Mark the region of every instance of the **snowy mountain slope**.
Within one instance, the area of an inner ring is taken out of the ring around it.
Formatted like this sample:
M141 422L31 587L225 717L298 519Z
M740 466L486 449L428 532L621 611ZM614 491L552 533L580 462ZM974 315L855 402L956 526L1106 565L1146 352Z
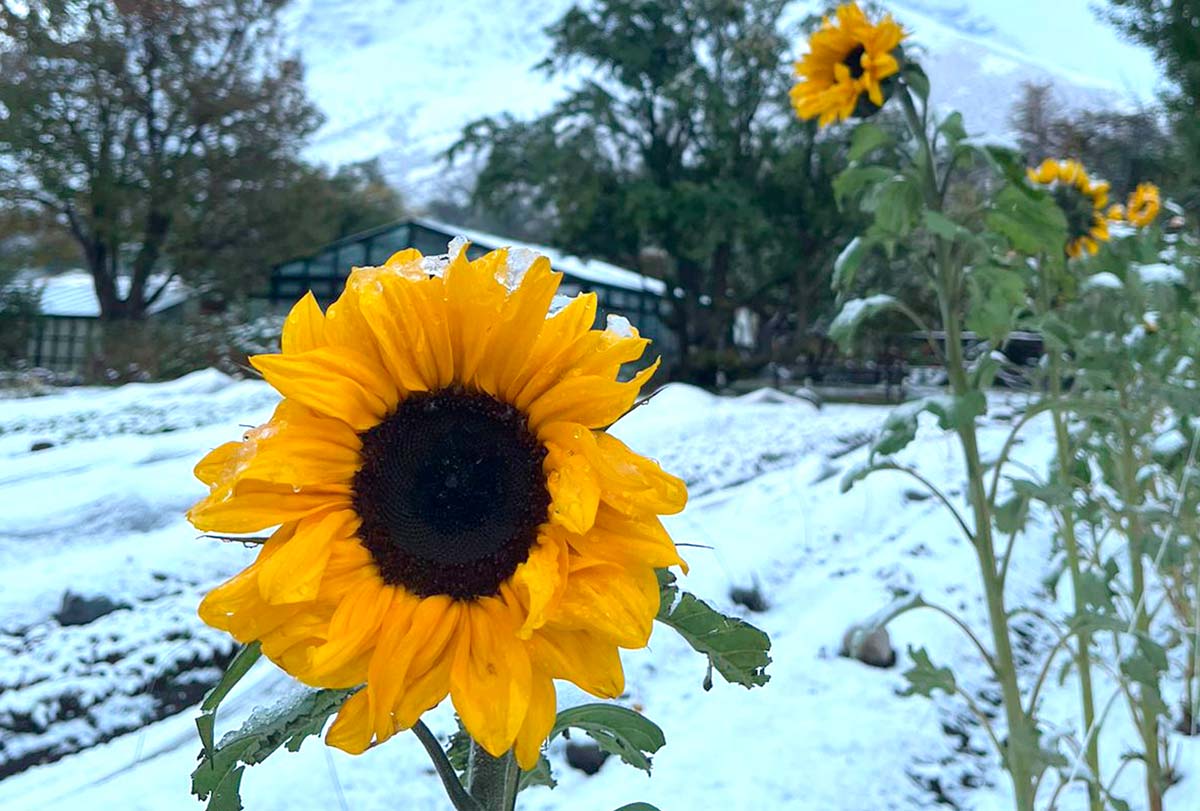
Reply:
M378 157L409 200L418 205L454 191L464 180L462 171L448 172L438 158L468 120L507 112L527 117L544 111L564 95L572 79L554 80L532 69L546 54L550 43L542 30L574 3L570 0L528 3L517 0L467 0L450 4L429 0L296 0L286 13L285 28L307 65L307 80L314 99L329 117L309 151L312 158L333 164ZM1148 53L1120 41L1115 32L1091 12L1089 0L899 0L886 4L927 51L924 61L934 83L936 102L962 110L972 133L1004 134L1011 106L1023 81L1052 81L1065 108L1125 106L1151 101L1160 78ZM784 16L789 26L824 4L796 0Z
M940 796L983 811L1008 807L1007 779L986 756L983 735L956 700L900 699L906 645L927 647L934 662L952 665L962 685L986 706L996 694L968 644L936 615L909 614L891 629L901 667L881 671L835 656L842 632L889 602L897 589L919 589L927 599L959 609L976 628L985 623L972 552L944 511L900 476L878 474L842 496L838 479L866 454L860 445L887 409L723 399L686 387L670 387L618 423L616 434L689 479L693 501L669 526L693 566L684 586L732 612L729 587L760 581L770 608L750 618L773 635L772 683L754 692L719 683L705 693L703 662L669 631L657 630L648 650L627 654L627 705L640 707L664 729L669 744L656 758L652 781L612 760L592 779L566 767L560 741L550 755L561 783L558 790L534 789L521 801L523 809L611 809L642 798L667 811L700 808L867 811L934 808ZM275 398L265 385L204 373L169 384L75 391L32 400L0 401L0 561L0 630L25 646L0 657L0 705L49 706L31 678L40 662L78 656L53 614L56 596L69 587L107 595L129 606L75 629L100 653L111 632L154 653L173 635L209 640L193 609L199 593L244 564L252 551L197 537L180 513L202 491L190 468L204 451L266 417ZM105 719L139 731L0 780L0 810L74 811L90 807L154 811L199 807L186 793L198 746L190 711L146 725L144 707L105 698ZM246 808L315 811L332 808L440 810L448 807L421 749L410 735L354 759L309 741L297 755L282 753L246 773ZM953 439L927 424L901 459L914 463L961 504L961 465ZM1036 521L1018 545L1010 578L1013 600L1056 612L1038 584L1047 567L1048 529ZM252 706L288 693L288 680L262 662L223 708L222 728L238 724ZM1181 741L1179 800L1200 795L1200 741ZM72 678L47 679L61 695L107 683L111 695L127 688L128 671L95 668L87 686ZM1134 738L1118 704L1103 739L1110 772ZM1051 447L1046 425L1035 422L1017 454L1021 462L1043 469ZM1045 692L1045 716L1054 724L1073 717L1075 688L1070 681ZM995 452L1006 434L1009 406L997 399L981 436L985 451ZM1050 640L1029 632L1018 647L1026 679ZM41 734L69 745L77 730L50 717ZM1117 791L1135 798L1138 772L1128 768ZM445 734L453 721L444 707L430 721ZM1084 807L1077 791L1066 796L1065 811ZM124 427L123 432L76 430L93 424ZM28 450L39 439L56 443L46 451ZM566 703L583 700L576 691L562 690ZM1113 685L1102 682L1097 690L1107 699Z

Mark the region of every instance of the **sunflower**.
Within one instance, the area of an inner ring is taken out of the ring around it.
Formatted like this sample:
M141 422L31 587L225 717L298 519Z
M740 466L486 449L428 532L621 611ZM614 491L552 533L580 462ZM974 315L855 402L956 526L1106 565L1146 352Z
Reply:
M1154 183L1140 183L1130 196L1127 205L1127 217L1130 223L1138 227L1145 227L1155 220L1159 213L1161 206L1160 191Z
M1046 159L1036 168L1028 168L1027 173L1031 182L1048 188L1066 218L1068 235L1066 254L1073 258L1086 253L1097 254L1099 242L1108 241L1110 237L1108 221L1115 209L1107 209L1109 186L1107 182L1092 180L1080 161Z
M256 356L250 362L284 396L269 421L206 455L195 471L212 492L188 512L200 530L244 534L278 526L249 567L206 595L199 609L204 621L244 642L259 640L268 658L307 685L336 689L365 685L347 700L325 736L328 744L356 754L408 727L449 695L466 731L487 751L499 757L512 748L521 767L532 768L556 717L555 679L569 680L593 695L610 698L624 691L619 649L646 646L660 601L655 569L684 564L658 516L683 509L686 485L603 430L631 407L658 362L623 383L617 379L622 365L640 358L648 342L621 320L595 330L595 294L579 295L548 316L561 278L542 257L523 269L500 250L469 262L463 250L440 266L411 249L393 255L383 267L354 268L342 296L323 313L310 292L294 306L282 329L282 353Z
M809 51L795 65L795 73L800 80L789 92L797 116L806 120L819 116L819 127L857 115L866 116L878 110L885 102L883 81L899 72L898 47L905 33L889 14L877 23L872 23L854 1L836 9L836 21L826 17L821 27L808 39ZM866 100L860 98L865 92Z

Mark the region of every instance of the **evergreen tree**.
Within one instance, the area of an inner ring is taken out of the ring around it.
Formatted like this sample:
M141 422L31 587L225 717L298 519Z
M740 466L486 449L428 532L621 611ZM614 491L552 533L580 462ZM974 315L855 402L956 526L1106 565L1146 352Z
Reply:
M546 115L528 122L502 116L469 124L449 155L473 155L482 162L473 201L495 217L576 251L637 267L646 255L666 254L658 272L682 296L674 301L673 325L682 349L682 375L704 380L729 362L732 316L738 306L753 306L765 320L787 320L790 334L802 333L829 302L828 281L832 261L849 227L834 206L831 180L841 162L837 141L818 141L815 128L796 121L787 98L792 72L785 58L792 41L779 29L783 0L684 0L675 4L647 0L603 0L587 8L574 7L548 30L554 46L541 68L554 76L581 71L588 77Z
M1109 0L1106 16L1125 37L1150 49L1164 74L1173 86L1163 98L1171 118L1176 149L1170 156L1170 175L1163 178L1170 193L1190 208L1200 200L1200 0Z

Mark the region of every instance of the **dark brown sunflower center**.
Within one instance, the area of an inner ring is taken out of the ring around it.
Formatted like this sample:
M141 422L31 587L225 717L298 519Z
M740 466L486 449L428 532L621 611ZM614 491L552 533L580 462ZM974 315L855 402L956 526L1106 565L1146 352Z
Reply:
M862 58L865 53L865 49L863 45L858 45L851 51L847 55L842 61L848 68L852 78L856 79L861 77L864 72L861 62Z
M1053 192L1054 199L1064 214L1067 222L1068 237L1073 240L1088 235L1094 224L1095 212L1093 201L1076 187L1072 186L1058 185Z
M547 451L530 432L520 411L487 395L450 388L436 393L411 395L385 421L362 433L362 465L353 480L353 504L362 521L359 538L374 558L384 581L423 596L445 594L461 599L493 594L527 557L539 525L546 520L550 500L541 466Z

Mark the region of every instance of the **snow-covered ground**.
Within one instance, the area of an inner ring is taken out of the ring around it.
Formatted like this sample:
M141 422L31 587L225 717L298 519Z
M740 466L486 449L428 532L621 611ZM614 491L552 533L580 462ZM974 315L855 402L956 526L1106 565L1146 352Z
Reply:
M470 120L509 112L521 119L546 112L584 77L580 72L553 77L533 68L548 55L551 42L543 30L576 4L576 0L463 0L451 4L433 0L295 0L285 11L284 30L304 60L309 93L328 118L308 152L314 160L335 164L380 157L387 174L414 206L457 195L466 179L463 171L448 172L440 156ZM1024 81L1054 84L1061 109L1128 107L1151 103L1162 79L1148 51L1122 41L1116 31L1095 14L1091 0L898 0L882 3L910 32L933 83L935 103L963 111L969 132L1003 134L1010 128L1010 111ZM793 0L782 17L789 31L809 14L833 4L811 0Z
M961 702L899 697L907 646L924 647L988 708L997 693L961 636L936 614L909 614L891 627L900 662L891 670L874 669L836 655L843 632L906 590L960 611L983 633L985 619L971 550L944 511L899 474L880 473L842 496L838 479L867 453L863 445L887 409L713 397L694 388L671 386L619 422L615 432L690 481L693 501L670 525L693 567L683 586L768 630L774 643L769 685L751 692L722 683L703 691L704 663L667 629L657 629L648 650L626 654L628 693L621 702L639 706L666 731L667 745L655 759L652 780L612 759L592 778L566 766L560 741L551 752L560 787L530 789L521 808L604 811L641 799L667 811L711 808L865 811L935 808L940 797L977 810L1009 808L1008 782ZM81 751L0 779L2 811L98 808L156 811L199 807L187 790L199 748L191 709L146 725L174 705L155 686L170 680L176 705L192 701L231 650L226 639L202 626L193 611L202 591L247 563L253 550L196 536L181 514L203 491L190 469L203 452L267 417L275 398L265 385L204 371L172 383L70 391L47 397L0 401L0 767L30 751ZM401 736L357 759L308 741L297 755L282 752L248 771L242 783L248 810L448 809L417 739ZM1035 521L1019 543L1010 578L1011 600L1054 612L1039 583L1048 568L1049 532ZM962 503L961 466L953 439L927 424L903 456ZM219 727L227 728L289 689L287 678L263 661L223 706ZM1200 796L1200 744L1177 739L1182 782L1168 794L1170 808L1194 809ZM67 590L122 606L90 622L65 627L54 617ZM1110 772L1135 739L1119 702L1102 739ZM1034 422L1017 455L1022 462L1043 469L1050 445L1045 425ZM1051 722L1074 718L1074 684L1047 691L1044 711ZM770 608L753 616L730 600L729 588L759 582ZM994 452L1003 439L1012 405L997 398L981 439ZM1022 634L1018 651L1027 678L1049 643L1043 634ZM1129 768L1118 788L1137 806L1138 770ZM442 707L429 720L444 735L453 724ZM1061 807L1082 808L1078 791ZM1107 700L1113 685L1101 682L1100 697Z

